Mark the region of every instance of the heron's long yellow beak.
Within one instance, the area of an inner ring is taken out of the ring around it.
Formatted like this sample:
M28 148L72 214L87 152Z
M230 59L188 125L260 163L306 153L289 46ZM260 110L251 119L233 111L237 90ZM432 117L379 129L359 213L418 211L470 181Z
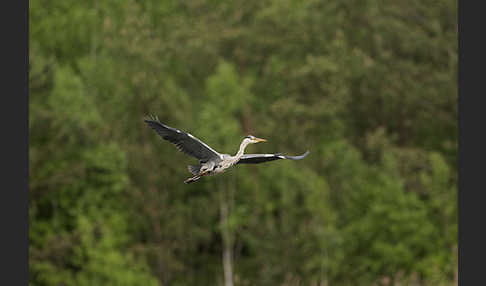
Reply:
M258 142L265 142L268 140L261 138L256 138L254 139Z

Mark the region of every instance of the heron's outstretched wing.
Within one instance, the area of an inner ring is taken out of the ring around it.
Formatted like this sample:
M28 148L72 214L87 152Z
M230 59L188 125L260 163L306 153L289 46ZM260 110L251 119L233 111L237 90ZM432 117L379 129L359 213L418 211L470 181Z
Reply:
M160 122L157 117L151 116L150 115L150 119L143 120L153 129L164 139L176 145L177 149L200 160L200 161L205 162L211 159L219 159L221 158L220 154L204 143L197 138L190 134L185 132L165 125Z
M241 158L237 163L238 164L255 164L262 163L275 160L284 159L298 160L302 159L308 155L310 151L306 151L305 153L299 156L290 156L282 155L281 153L273 154L244 154Z

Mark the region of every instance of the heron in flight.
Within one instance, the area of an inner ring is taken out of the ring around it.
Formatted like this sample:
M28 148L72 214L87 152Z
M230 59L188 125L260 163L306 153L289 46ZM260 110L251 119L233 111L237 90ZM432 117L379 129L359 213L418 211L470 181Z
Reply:
M164 139L176 145L177 149L198 159L200 164L198 165L189 165L188 170L193 176L183 182L187 184L193 182L204 176L217 174L225 171L229 168L237 164L257 164L282 159L300 160L309 155L309 150L299 156L287 156L280 153L272 154L244 154L244 150L248 145L266 141L265 139L259 138L252 135L245 136L236 155L232 156L228 154L221 154L216 151L194 136L185 132L168 126L161 123L157 117L150 115L150 119L143 120Z

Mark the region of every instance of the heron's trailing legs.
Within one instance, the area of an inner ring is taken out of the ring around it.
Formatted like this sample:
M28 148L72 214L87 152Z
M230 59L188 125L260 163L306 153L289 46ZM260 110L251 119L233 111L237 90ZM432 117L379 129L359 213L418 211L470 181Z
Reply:
M200 178L201 177L197 175L192 177L191 177L185 180L184 183L187 184L194 182Z
M185 180L184 183L187 184L191 183L196 181L203 176L208 175L209 175L210 171L208 170L206 171L204 171L199 174L196 175Z

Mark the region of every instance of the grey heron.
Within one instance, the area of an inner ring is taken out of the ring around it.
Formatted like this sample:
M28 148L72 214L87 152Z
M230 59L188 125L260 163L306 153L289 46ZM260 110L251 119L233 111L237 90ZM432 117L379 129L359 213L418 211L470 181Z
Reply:
M266 141L267 140L250 135L243 138L238 151L234 156L227 154L221 154L216 151L194 136L185 132L168 126L160 122L156 116L149 115L149 119L144 120L150 127L156 131L159 136L175 145L178 150L194 157L199 160L199 165L189 165L188 170L193 176L183 181L187 184L193 182L204 176L217 174L225 171L229 168L237 164L257 164L282 159L300 160L309 155L309 150L299 156L288 156L281 153L271 154L244 154L244 150L248 145Z

